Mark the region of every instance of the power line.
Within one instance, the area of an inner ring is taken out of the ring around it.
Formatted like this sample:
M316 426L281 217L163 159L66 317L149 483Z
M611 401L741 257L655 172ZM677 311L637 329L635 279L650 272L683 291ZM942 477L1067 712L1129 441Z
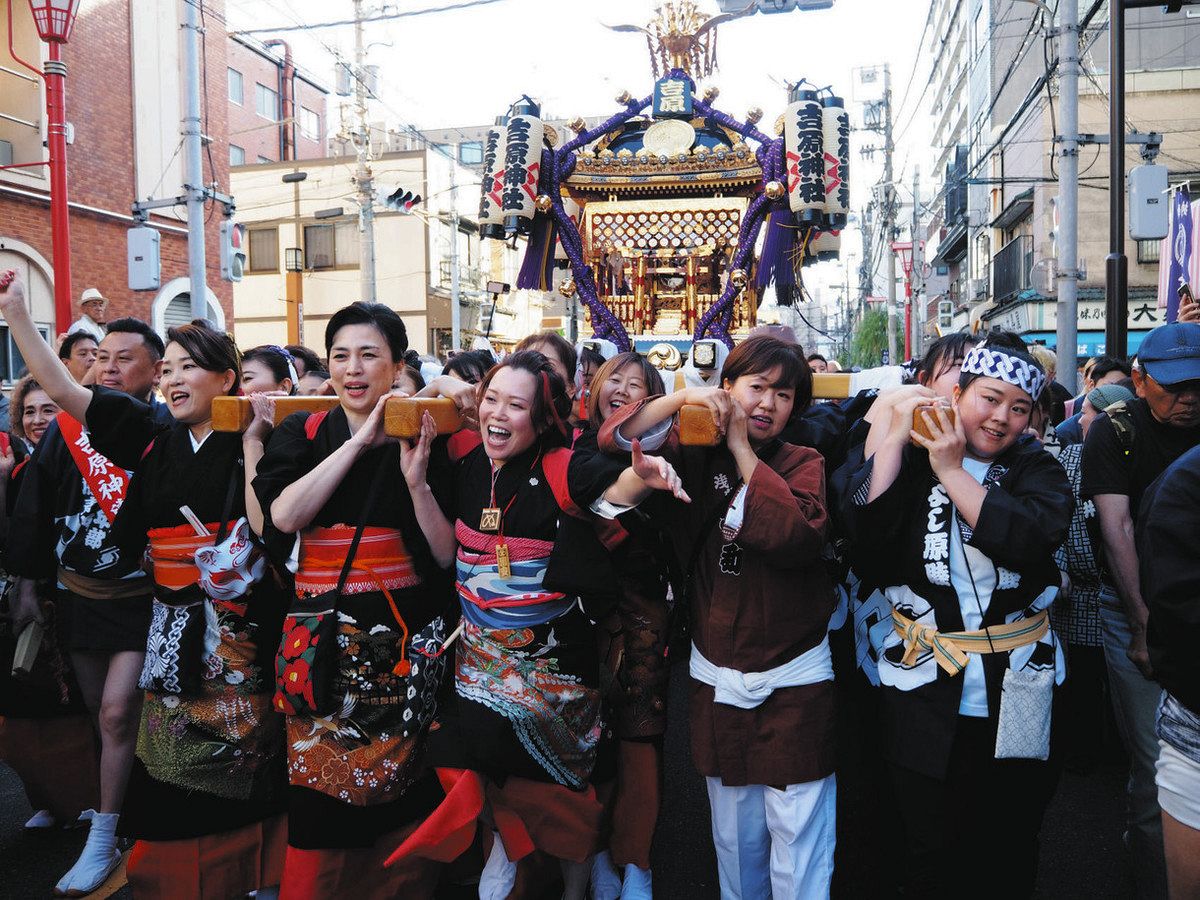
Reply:
M364 23L393 20L458 10L502 2L502 0L463 0L465 1L445 6L391 13L365 17L360 20ZM319 23L303 24L270 28L261 28L238 30L235 34L256 34L272 32L288 32L302 30L306 31L357 24L355 19Z

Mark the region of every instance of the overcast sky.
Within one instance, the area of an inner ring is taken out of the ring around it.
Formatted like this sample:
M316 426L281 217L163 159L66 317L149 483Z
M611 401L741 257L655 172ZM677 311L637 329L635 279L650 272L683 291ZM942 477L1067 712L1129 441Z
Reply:
M381 109L373 110L375 118L428 128L487 123L524 92L542 101L547 117L594 116L615 113L614 96L626 89L641 97L649 93L653 82L645 39L641 35L611 33L603 24L646 24L655 3L648 0L495 0L472 7L366 25L370 63L380 65ZM930 0L836 0L831 10L752 16L720 27L717 73L699 86L715 83L722 91L716 105L741 119L750 106L762 106L767 130L786 104L785 82L805 78L820 85L831 84L853 109L853 69L890 63L897 122L901 124L911 115L927 74L919 63L907 101L902 107ZM227 0L227 24L231 30L312 24L346 19L354 15L351 0ZM332 87L334 51L353 59L353 27L346 26L279 33L292 43L296 61ZM863 144L883 143L877 135L862 133L853 136L852 203L858 210L881 169L881 156L867 163L856 152ZM902 161L918 162L925 129L920 119L908 132L896 158L897 182L911 183L911 171L900 172ZM408 0L386 3L368 1L366 10L390 12L451 5L465 0ZM337 129L339 97L329 96L330 130ZM716 0L703 0L715 15Z

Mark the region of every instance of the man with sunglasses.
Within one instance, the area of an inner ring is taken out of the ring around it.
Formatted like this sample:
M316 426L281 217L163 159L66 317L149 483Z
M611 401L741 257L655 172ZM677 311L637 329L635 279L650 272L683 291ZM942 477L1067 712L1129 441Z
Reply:
M1103 549L1104 573L1100 602L1105 655L1118 728L1131 759L1126 842L1131 854L1138 896L1166 896L1161 824L1155 782L1155 765L1159 750L1153 724L1161 689L1153 679L1146 641L1147 608L1139 582L1139 560L1135 542L1135 520L1144 492L1172 462L1200 442L1200 323L1179 322L1155 328L1143 341L1132 372L1137 398L1096 418L1088 432L1083 449L1081 500L1095 504L1093 545Z

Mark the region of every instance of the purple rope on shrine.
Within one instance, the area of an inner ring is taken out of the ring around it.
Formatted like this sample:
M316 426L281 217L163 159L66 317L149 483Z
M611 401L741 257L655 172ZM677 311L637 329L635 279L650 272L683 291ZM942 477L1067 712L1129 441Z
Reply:
M592 270L583 259L581 241L571 219L565 212L560 195L555 192L553 210L563 238L563 245L570 262L579 296L591 312L593 328L597 337L612 340L620 352L631 350L631 342L621 322L599 298Z
M653 102L653 95L638 101L631 101L621 113L616 114L597 127L580 134L556 151L556 157L560 159L588 144L631 119L640 113Z
M555 218L545 213L537 212L534 217L523 260L517 279L517 289L548 290L552 282L552 271L554 263L554 246L557 230ZM554 189L554 159L552 150L543 149L540 160L538 190L538 195L551 194Z
M707 117L747 138L750 138L764 145L772 144L772 139L752 125L738 120L728 114L713 108L709 102L699 98L694 98L694 108Z
M654 101L652 95L639 101L631 101L622 112L614 115L600 125L580 134L554 152L553 165L548 167L554 179L547 192L554 199L553 213L559 227L559 238L568 257L579 297L591 312L593 328L597 337L612 340L621 352L632 350L632 343L621 322L599 298L592 267L584 261L582 239L574 222L566 213L561 200L561 184L574 170L576 163L576 151L638 115Z
M741 291L730 279L719 300L705 313L697 324L694 339L699 340L709 334L732 348L733 342L729 329L733 314L733 301ZM731 262L731 270L744 268L753 250L765 212L771 201L763 194L759 194L752 200L740 230L738 248Z

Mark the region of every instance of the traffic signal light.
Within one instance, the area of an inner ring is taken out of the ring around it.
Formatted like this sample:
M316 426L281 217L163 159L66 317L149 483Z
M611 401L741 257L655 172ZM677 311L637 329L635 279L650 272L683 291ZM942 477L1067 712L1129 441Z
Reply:
M389 208L407 214L411 213L413 207L420 203L422 199L421 195L412 192L402 187L398 187L395 191L386 198L385 205Z
M247 263L245 232L245 226L226 218L220 224L219 236L220 252L220 275L223 280L240 283Z

